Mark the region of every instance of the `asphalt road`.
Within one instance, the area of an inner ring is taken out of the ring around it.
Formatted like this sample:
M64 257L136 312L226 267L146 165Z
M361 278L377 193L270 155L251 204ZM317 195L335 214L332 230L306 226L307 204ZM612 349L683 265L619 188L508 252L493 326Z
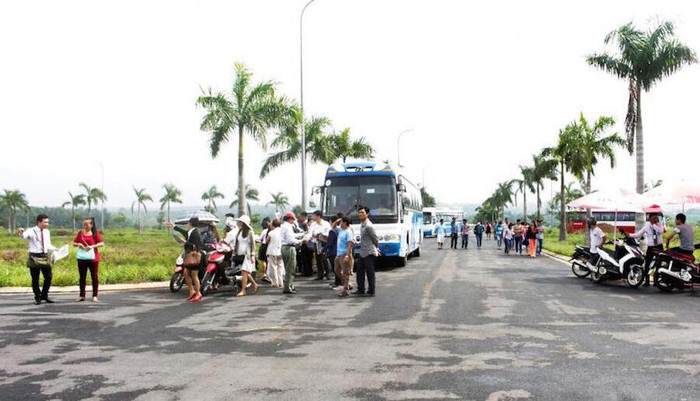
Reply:
M259 295L236 299L230 292L213 295L199 304L184 303L185 291L175 295L165 290L103 293L99 304L70 302L76 294L56 294L54 305L33 305L31 295L0 295L0 400L32 399L179 400L235 400L258 399L287 400L527 399L548 400L700 400L700 291L664 294L653 288L628 289L621 282L598 285L573 276L566 264L544 257L535 260L498 253L492 241L482 249L435 251L433 239L425 242L421 257L410 260L405 268L380 270L376 298L340 298L322 282L299 280L299 295L289 296L265 287Z

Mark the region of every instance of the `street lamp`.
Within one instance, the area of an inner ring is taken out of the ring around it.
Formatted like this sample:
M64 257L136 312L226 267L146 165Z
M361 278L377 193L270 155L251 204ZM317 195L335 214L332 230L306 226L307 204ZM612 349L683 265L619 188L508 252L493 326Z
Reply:
M403 166L400 161L400 153L401 155L400 148L400 141L401 137L405 134L413 131L413 129L406 129L408 130L401 131L398 136L397 141L397 145L398 159L397 163L399 167L403 167Z
M314 0L309 0L303 8L300 15L300 104L301 120L300 124L301 146L301 157L302 191L301 206L304 211L306 210L306 152L305 148L306 144L305 136L304 117L304 106L303 83L303 19L304 13L307 8Z

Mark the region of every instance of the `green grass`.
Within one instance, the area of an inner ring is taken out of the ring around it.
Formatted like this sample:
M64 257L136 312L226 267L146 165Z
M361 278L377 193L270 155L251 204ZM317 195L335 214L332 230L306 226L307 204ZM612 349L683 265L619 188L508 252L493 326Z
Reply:
M174 268L174 261L182 249L165 230L145 230L141 236L133 229L120 229L118 230L107 230L103 235L106 246L100 249L100 270L99 275L101 284L132 283L168 280ZM11 236L5 231L0 236L0 287L17 286L31 286L31 279L26 265L27 253L27 243L16 236ZM78 274L75 256L75 248L71 246L74 235L69 231L58 229L52 229L52 241L55 246L60 247L65 244L70 244L70 255L53 266L53 285L66 286L78 284Z

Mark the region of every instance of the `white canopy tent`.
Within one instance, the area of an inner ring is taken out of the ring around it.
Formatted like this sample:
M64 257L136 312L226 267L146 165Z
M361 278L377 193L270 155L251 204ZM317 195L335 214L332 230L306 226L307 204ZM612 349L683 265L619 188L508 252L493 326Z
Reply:
M645 197L625 188L614 188L594 191L567 204L570 208L600 210L609 210L615 212L615 221L613 237L616 237L617 227L617 211L627 211L639 213L644 213L643 208L651 203Z

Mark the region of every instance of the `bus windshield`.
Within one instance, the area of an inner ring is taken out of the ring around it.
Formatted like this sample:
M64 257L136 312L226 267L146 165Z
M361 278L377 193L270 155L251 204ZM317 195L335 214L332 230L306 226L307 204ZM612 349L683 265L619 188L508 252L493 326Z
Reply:
M378 223L394 223L398 221L398 211L396 197L396 189L395 178L388 176L356 176L354 177L338 177L327 180L325 192L324 214L330 216L339 213L349 216L353 223L359 222L357 214L357 207L361 205L369 207L371 220Z

